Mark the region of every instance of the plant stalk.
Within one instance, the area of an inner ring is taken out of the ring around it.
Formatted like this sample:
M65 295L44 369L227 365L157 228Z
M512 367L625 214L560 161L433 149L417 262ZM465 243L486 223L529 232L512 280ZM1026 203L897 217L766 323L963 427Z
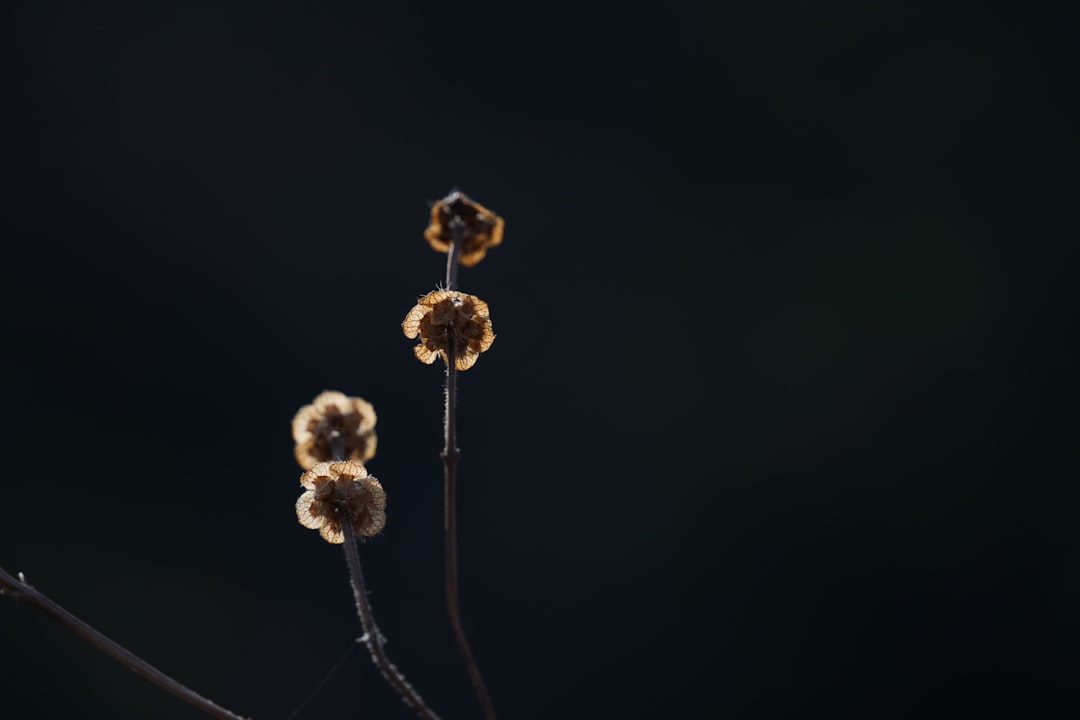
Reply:
M406 680L399 670L389 660L384 647L384 638L375 622L367 596L356 545L356 538L350 523L346 521L341 523L344 536L344 548L354 596L364 635L361 639L367 646L374 662L387 680L401 696L407 705L421 718L428 720L439 720L437 715L428 708L418 693Z
M390 661L385 651L384 645L385 639L375 622L367 594L360 563L355 534L349 520L343 512L341 526L344 537L343 545L355 601L364 634L360 639L368 648L375 664L386 679L413 711L423 720L439 720L438 716L428 708L418 693L407 681L403 675ZM334 462L343 461L344 455L342 438L338 435L331 437L331 448Z
M487 720L496 720L496 715L484 681L470 648L462 625L459 596L456 517L457 467L460 454L456 439L457 372L456 363L456 347L452 328L447 328L447 365L444 420L445 444L441 456L444 466L445 584L448 616L455 641ZM458 258L463 239L464 222L457 216L449 223L453 233L453 241L450 247L446 278L446 290L453 290L456 283Z
M151 682L209 715L222 720L245 720L239 716L207 699L165 674L69 612L26 582L23 578L16 579L0 567L0 594L6 594L16 601L25 602L57 620L95 647Z

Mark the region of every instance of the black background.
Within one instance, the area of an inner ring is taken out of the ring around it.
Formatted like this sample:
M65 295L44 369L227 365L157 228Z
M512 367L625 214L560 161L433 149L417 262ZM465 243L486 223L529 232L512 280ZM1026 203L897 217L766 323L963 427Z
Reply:
M469 636L502 718L1069 717L1078 705L1076 391L1072 383L1078 151L1074 19L1029 5L852 3L663 4L603 12L582 4L397 4L158 4L128 7L30 2L4 9L4 481L0 520L0 563L162 669L234 711L260 720L287 718L359 633L340 550L295 523L298 478L288 421L324 388L367 397L379 412L379 452L368 466L389 491L389 526L360 552L391 657L444 719L480 716L443 616L441 526L441 369L417 363L399 325L411 305L440 281L445 261L421 240L430 204L456 186L507 218L506 240L459 281L490 304L498 340L460 382L462 604ZM32 608L0 602L0 716L13 717L195 718L203 716L103 656ZM408 718L410 714L359 650L300 717Z

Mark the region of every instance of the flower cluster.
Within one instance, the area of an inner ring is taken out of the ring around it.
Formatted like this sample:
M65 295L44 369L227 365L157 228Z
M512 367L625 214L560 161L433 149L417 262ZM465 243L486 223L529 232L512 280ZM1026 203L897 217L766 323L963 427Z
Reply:
M385 525L386 494L378 480L368 474L364 466L354 462L344 461L335 463L322 462L313 466L302 475L300 483L306 490L296 501L296 511L300 524L307 528L316 529L327 542L334 544L344 543L343 523L348 523L357 537L369 537L378 534Z
M343 545L366 644L376 665L402 698L423 720L439 720L386 656L383 647L384 640L372 617L354 540L377 536L386 525L386 491L363 465L375 455L377 417L371 402L334 391L324 391L293 415L294 458L304 470L299 482L304 490L295 503L296 516L303 527L316 530L327 543ZM447 364L446 378L444 474L445 524L447 555L447 606L454 634L486 717L495 718L494 710L476 664L468 650L457 606L455 532L456 442L455 430L456 372L470 369L495 340L488 304L477 297L457 290L458 266L473 267L484 258L488 249L503 242L504 220L456 190L434 204L424 237L433 249L448 253L444 286L421 297L402 322L404 336L417 341L413 352L422 363L431 364L439 357Z
M314 399L312 404L303 406L295 415L292 422L292 430L295 443L295 457L302 468L307 469L320 462L347 459L362 463L371 459L375 453L377 438L374 429L377 418L372 404L359 397L349 397L339 391L325 391ZM335 458L335 449L340 450L340 456Z
M461 265L471 268L485 257L487 249L500 244L503 238L504 220L459 191L453 191L445 198L436 202L432 208L430 224L423 235L434 250L447 253L455 239L453 222L460 223L458 230L462 244L458 260Z
M296 413L292 422L295 459L305 471L300 481L305 490L296 503L297 517L303 526L318 530L325 540L338 545L344 541L343 524L348 523L358 537L368 537L379 533L385 524L386 494L378 480L368 475L364 464L374 456L377 444L375 429L377 418L373 406L365 400L334 391L325 391ZM477 297L450 288L433 291L420 298L401 323L405 337L419 340L413 352L422 363L431 364L439 357L459 371L470 369L495 340L488 305ZM433 205L430 224L423 235L435 250L457 253L458 263L471 268L483 259L488 248L502 243L504 221L500 217L456 190ZM448 272L446 285L450 286L452 275Z
M375 425L377 419L372 405L363 399L334 391L325 391L295 414L292 425L296 459L306 471L299 481L306 490L295 503L297 516L302 526L318 530L324 539L331 543L340 544L344 542L343 523L349 523L358 538L376 535L385 525L386 494L377 479L369 475L362 463L374 456L376 444Z
M452 342L454 349L455 365L458 370L466 370L472 367L481 353L489 349L495 338L487 304L475 296L453 291L437 290L421 298L408 314L402 324L404 335L410 339L420 338L420 343L414 347L415 356L427 365L433 363L437 357L448 363L448 347Z

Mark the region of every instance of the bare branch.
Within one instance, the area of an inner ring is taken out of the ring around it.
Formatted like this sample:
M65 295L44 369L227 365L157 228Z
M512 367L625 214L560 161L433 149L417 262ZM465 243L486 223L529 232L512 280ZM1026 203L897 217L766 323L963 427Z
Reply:
M160 671L70 613L26 582L22 574L16 579L0 567L0 594L9 596L13 599L33 606L57 620L98 649L165 690L194 706L209 715L224 720L245 720L239 716L203 697Z

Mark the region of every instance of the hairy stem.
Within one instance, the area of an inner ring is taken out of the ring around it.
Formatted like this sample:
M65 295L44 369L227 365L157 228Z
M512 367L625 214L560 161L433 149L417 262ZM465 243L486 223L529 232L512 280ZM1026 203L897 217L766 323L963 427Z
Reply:
M454 290L457 283L457 279L460 251L463 244L464 229L465 227L464 222L460 216L456 216L450 221L449 226L452 231L452 241L448 253L445 282L445 288L448 292Z
M350 522L346 520L341 525L344 536L344 549L357 609L364 632L363 640L371 653L373 661L387 680L402 697L407 705L420 717L426 720L438 720L438 716L428 708L414 688L409 684L401 673L389 660L384 648L384 639L375 622L366 592L356 545L356 539Z
M445 575L447 610L455 641L487 720L495 720L496 715L484 681L466 638L461 619L458 586L458 567L456 518L457 466L460 454L456 439L457 372L456 363L456 348L452 328L447 328L446 382L444 427L445 433L445 445L441 455L444 465L444 499ZM464 224L460 217L454 217L450 224L453 234L453 241L450 248L446 280L447 290L452 290L456 280L457 260L463 238Z
M28 603L57 620L95 647L160 687L209 715L224 720L243 720L243 718L205 698L163 673L69 612L20 578L16 579L0 568L0 594L8 595L17 601Z
M367 646L378 669L411 709L420 717L426 720L438 720L438 716L429 709L416 691L406 680L402 674L389 660L384 648L385 639L375 622L367 594L361 568L354 530L343 511L341 525L344 538L344 550L354 596L364 635L361 639ZM340 434L334 434L331 439L331 450L334 463L344 460L344 445Z

